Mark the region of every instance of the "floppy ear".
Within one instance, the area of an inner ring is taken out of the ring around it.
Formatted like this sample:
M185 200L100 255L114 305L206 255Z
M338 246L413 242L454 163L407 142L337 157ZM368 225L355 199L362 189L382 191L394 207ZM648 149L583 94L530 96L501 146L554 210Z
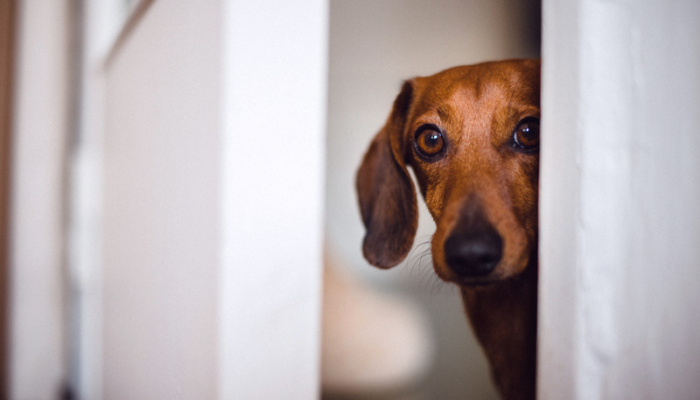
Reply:
M418 221L417 203L414 185L407 171L404 157L403 132L413 94L412 82L406 81L394 103L393 109L385 125L373 140L363 160L357 175L356 185L363 222L366 228L366 233L363 244L363 254L370 264L383 268L393 267L404 259L410 250L416 233Z

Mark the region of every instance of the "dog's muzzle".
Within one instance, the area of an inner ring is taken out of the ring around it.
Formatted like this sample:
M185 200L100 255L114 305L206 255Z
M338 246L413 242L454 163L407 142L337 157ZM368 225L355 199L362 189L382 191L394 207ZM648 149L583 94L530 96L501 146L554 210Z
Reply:
M479 221L478 223L460 227L447 238L444 245L445 261L450 269L461 278L476 278L488 276L495 268L501 259L503 246L502 238L489 222Z

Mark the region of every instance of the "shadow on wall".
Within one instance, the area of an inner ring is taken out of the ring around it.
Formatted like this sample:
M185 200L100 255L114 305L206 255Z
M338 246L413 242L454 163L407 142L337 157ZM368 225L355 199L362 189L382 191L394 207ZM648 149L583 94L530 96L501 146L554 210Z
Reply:
M383 125L403 80L420 75L429 75L453 66L506 58L538 58L540 42L540 4L537 0L331 0L327 159L327 243L335 261L327 272L324 317L324 355L323 370L324 398L486 399L497 398L484 357L468 326L456 288L438 282L433 272L430 257L424 253L435 226L421 201L419 227L413 252L404 263L386 272L373 268L362 258L361 243L364 233L357 206L354 177L363 154L377 130ZM392 338L392 321L416 332ZM388 343L383 353L378 347L381 341ZM389 318L393 310L404 317ZM382 318L377 309L383 309L388 318ZM387 369L382 373L376 371L379 365ZM421 347L402 350L402 346Z

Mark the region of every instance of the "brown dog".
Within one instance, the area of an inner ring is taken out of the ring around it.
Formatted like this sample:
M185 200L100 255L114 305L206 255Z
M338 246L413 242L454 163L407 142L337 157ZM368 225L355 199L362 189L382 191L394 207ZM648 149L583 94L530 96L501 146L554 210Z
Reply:
M373 265L384 268L395 266L406 257L412 246L417 227L417 203L414 186L406 167L410 165L415 172L421 193L436 224L431 246L434 268L440 279L458 284L472 326L488 358L496 384L505 399L535 399L536 357L537 280L540 61L531 60L510 60L452 68L432 76L416 78L405 82L385 125L376 136L364 158L357 177L357 188L363 221L367 230L363 246L364 257Z

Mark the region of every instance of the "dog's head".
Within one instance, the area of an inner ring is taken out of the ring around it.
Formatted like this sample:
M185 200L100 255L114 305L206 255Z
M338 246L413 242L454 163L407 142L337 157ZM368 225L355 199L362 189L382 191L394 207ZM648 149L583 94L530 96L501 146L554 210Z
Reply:
M363 246L364 257L373 265L384 268L392 267L404 259L412 246L417 227L417 204L414 186L406 168L410 165L414 171L421 192L437 226L432 241L433 264L439 278L463 285L488 283L518 275L536 258L538 222L539 116L540 62L535 60L512 60L452 68L428 77L420 77L405 82L385 125L373 140L359 170L356 183L363 222L367 230Z

